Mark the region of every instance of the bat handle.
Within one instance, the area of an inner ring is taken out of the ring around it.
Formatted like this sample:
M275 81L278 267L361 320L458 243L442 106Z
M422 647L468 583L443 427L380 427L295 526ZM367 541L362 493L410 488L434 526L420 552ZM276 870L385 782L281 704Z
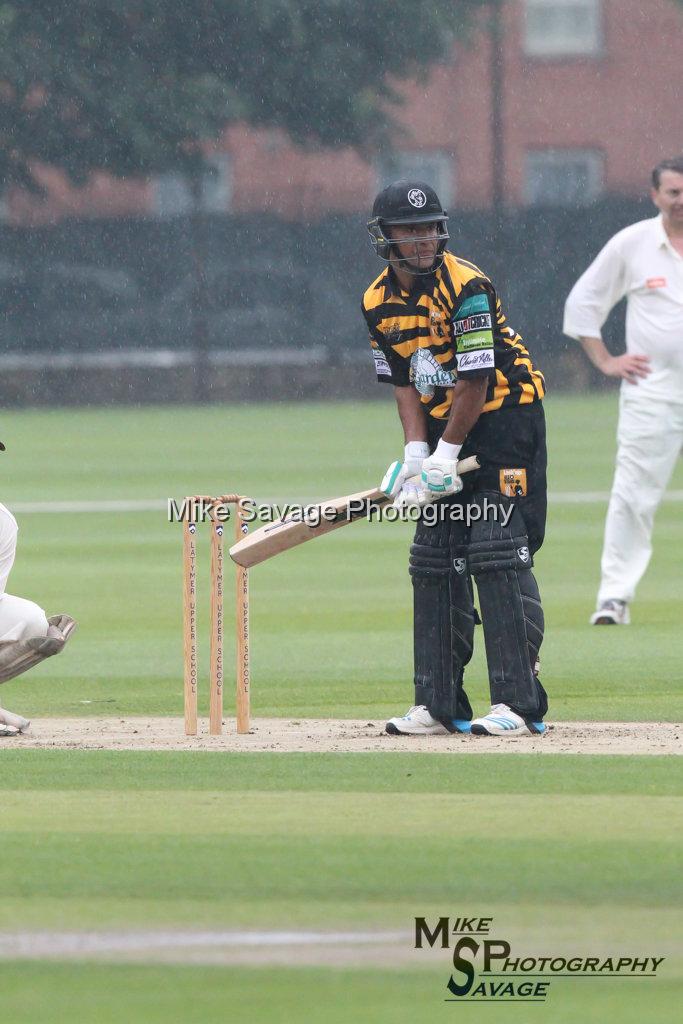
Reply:
M478 456L474 455L459 461L457 467L458 475L460 476L476 470L480 468L480 462ZM416 475L408 479L409 481L417 486L421 483L421 475Z
M457 467L458 475L462 475L481 468L481 465L478 456L474 455L459 461Z

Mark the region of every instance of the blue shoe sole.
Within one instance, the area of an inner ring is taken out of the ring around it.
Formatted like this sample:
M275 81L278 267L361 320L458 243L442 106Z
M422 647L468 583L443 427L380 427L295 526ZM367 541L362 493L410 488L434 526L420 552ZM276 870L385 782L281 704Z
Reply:
M464 734L469 734L471 731L471 723L469 720L465 720L453 719L452 722L453 727L457 733Z

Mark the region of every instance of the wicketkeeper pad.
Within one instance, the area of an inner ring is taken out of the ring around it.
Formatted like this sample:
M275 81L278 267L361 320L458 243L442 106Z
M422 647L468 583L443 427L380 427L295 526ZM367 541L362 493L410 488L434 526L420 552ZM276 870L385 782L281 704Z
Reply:
M19 641L0 641L0 683L5 682L27 671L41 661L60 652L76 627L76 621L67 614L59 614L48 617L48 633L42 637L34 637Z

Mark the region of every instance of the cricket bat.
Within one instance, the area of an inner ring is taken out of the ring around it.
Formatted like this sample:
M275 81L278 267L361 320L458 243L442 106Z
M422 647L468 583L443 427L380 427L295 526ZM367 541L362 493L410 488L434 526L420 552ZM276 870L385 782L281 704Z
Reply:
M300 514L291 514L259 528L236 543L229 550L230 557L240 566L249 568L285 551L315 538L325 535L350 523L367 517L371 509L391 502L392 498L378 488L374 488L307 506ZM476 456L472 456L458 462L458 475L478 469L480 464Z

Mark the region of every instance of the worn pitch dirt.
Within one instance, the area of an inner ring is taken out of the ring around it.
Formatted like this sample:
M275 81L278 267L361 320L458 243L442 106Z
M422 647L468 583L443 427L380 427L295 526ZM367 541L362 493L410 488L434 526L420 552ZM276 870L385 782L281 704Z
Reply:
M501 753L655 755L680 754L683 725L672 723L648 722L639 723L567 722L551 724L543 737L480 737L455 735L438 737L393 737L384 733L384 720L253 718L249 734L237 735L234 719L226 719L222 736L208 736L208 722L200 722L199 735L190 738L184 735L182 719L169 717L83 717L79 718L38 718L25 735L1 739L0 743L17 748L132 750L217 750L235 752L403 752L476 754Z

